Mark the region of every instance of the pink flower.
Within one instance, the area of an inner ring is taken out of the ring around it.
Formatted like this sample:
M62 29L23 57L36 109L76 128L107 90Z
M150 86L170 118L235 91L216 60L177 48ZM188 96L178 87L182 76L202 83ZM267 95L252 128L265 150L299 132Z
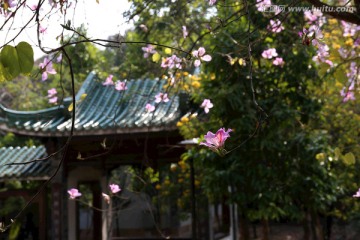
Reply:
M351 37L355 35L358 30L359 32L360 28L360 27L355 24L348 23L344 21L341 21L341 23L343 27L343 36L346 37Z
M114 76L110 74L106 79L105 82L104 82L101 84L105 86L114 85L114 83L112 79L113 77Z
M49 98L54 96L58 93L57 92L55 88L52 88L48 90L48 96Z
M305 19L311 22L313 22L317 20L318 20L319 17L323 16L323 15L321 11L313 11L307 10L309 11L305 11L304 14Z
M59 98L55 96L48 99L50 100L48 102L51 104L56 104L58 99Z
M152 104L147 103L145 107L146 111L149 112L153 112L155 110L155 106L151 105Z
M270 26L269 24L267 28L270 32L271 31L275 33L278 33L282 31L283 29L284 31L284 27L279 19L272 20L271 18L270 22Z
M278 55L275 48L269 48L271 49L264 50L262 54L262 57L268 59L270 59L274 57L277 57Z
M157 103L164 102L168 102L169 100L167 93L158 93L155 97L155 102Z
M35 11L38 7L38 5L36 4L31 4L33 5L28 5L29 8L33 11Z
M4 2L3 0L5 7L7 5L8 8L13 8L17 6L17 1L15 0L5 0Z
M71 189L67 191L69 195L70 199L75 199L76 197L80 197L82 194L77 190L79 189L72 188Z
M209 55L205 55L206 50L204 49L206 48L200 47L199 49L192 52L193 57L197 58L199 58L194 61L194 66L196 67L200 66L201 62L201 61L205 61L208 62L212 60L212 57Z
M110 184L109 187L111 192L114 194L122 190L120 188L119 185L115 184Z
M259 0L255 1L257 2L256 6L258 10L258 11L263 12L272 5L271 0Z
M209 5L211 6L215 4L217 0L209 0Z
M60 63L62 60L62 53L60 53L58 57L56 59L57 63Z
M153 54L157 52L154 50L155 48L153 45L149 44L145 47L142 47L142 49L144 53L143 57L146 58L147 58L151 55L149 54Z
M47 28L44 27L40 25L39 27L39 31L41 34L45 34L47 32Z
M359 191L355 192L357 193L352 196L358 198L360 197L360 189L357 190Z
M182 26L183 37L184 39L188 36L188 32L186 26Z
M57 73L53 67L52 64L53 63L46 58L45 57L43 63L40 63L39 66L42 72L42 81L43 81L47 80L48 76L48 74L55 74Z
M276 57L274 61L273 60L273 64L277 66L281 66L282 67L285 63L281 57Z
M115 89L119 91L126 90L127 88L125 80L124 82L118 80L115 84Z
M356 99L354 93L354 85L353 82L347 90L345 87L341 90L340 94L343 98L343 102L346 102L350 100L354 100Z
M200 107L203 108L204 108L205 113L208 113L210 108L214 107L213 106L213 105L209 99L204 99Z
M102 193L102 196L104 200L107 204L110 204L110 200L111 200L110 196L104 193Z
M182 60L175 55L170 56L172 57L163 58L161 65L161 67L165 68L169 68L170 69L175 68L182 69L182 64L181 66Z
M203 145L208 147L213 151L217 153L222 156L226 154L227 153L225 149L224 150L224 146L226 139L230 137L229 133L233 130L232 129L228 129L226 132L224 128L220 128L215 134L209 131L208 132L204 137L206 142L201 142L200 145Z

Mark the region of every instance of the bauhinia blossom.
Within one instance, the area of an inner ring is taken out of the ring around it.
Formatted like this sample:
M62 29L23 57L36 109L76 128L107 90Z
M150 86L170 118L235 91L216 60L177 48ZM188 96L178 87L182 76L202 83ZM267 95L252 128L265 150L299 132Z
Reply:
M147 103L145 107L146 111L149 112L153 112L155 110L155 106L154 106L149 103Z
M56 104L58 99L56 95L57 93L56 89L54 88L52 88L48 90L48 96L47 96L49 99L49 103L52 104Z
M169 100L167 93L158 93L155 97L155 102L157 103L164 102L168 102Z
M144 52L143 56L144 58L148 58L150 55L151 54L152 54L156 53L155 48L153 45L149 44L145 47L142 47L143 52Z
M200 107L203 108L204 108L205 113L208 113L210 108L214 107L213 106L213 105L209 99L204 99Z
M127 90L126 82L124 80L123 82L119 80L115 83L115 89L119 91Z
M112 194L114 194L121 191L121 187L120 189L119 185L115 184L110 184L109 187Z
M230 134L228 133L232 132L232 129L228 129L226 132L225 128L220 128L215 134L209 131L208 132L205 136L204 134L205 142L201 142L200 145L203 145L208 147L213 151L217 153L221 156L224 156L227 152L224 148L224 146L226 139L230 137Z
M270 59L274 57L277 57L278 55L275 48L269 48L271 49L264 50L262 53L262 57L268 59Z
M79 191L79 190L75 188L72 188L67 191L69 195L70 199L75 199L76 197L80 197L82 195Z
M209 5L211 6L215 4L217 0L209 0Z
M48 97L52 97L57 94L57 92L55 88L52 88L48 90Z
M200 66L201 62L201 61L205 61L208 62L212 60L212 58L209 54L205 55L206 51L205 48L201 47L199 49L192 52L193 57L197 58L194 62L194 66L196 67Z
M171 69L173 68L182 69L182 60L178 57L175 55L170 56L172 57L163 58L161 65L162 68L167 68Z
M268 25L267 29L272 32L277 33L282 32L280 31L284 30L284 27L279 19L272 20L271 18L270 23L270 25Z
M256 6L258 10L258 11L263 12L272 5L271 0L259 0L255 1L257 2Z
M282 67L285 63L283 59L280 57L276 57L274 61L273 60L273 65L280 66Z
M114 76L110 74L102 84L103 85L105 86L114 85L114 83L112 79L113 77Z
M52 62L45 57L43 62L39 64L39 66L42 72L42 81L43 81L47 80L48 76L48 74L55 74L57 73L53 67L52 64Z
M354 89L354 84L353 82L347 90L345 87L341 90L340 94L343 98L343 102L346 102L350 100L355 100Z
M62 53L60 53L58 57L56 59L57 63L60 63L62 60Z
M309 11L305 11L304 14L305 19L309 21L310 22L314 22L319 19L319 17L323 16L322 12L320 11L316 11L318 10L313 11L307 10Z
M357 192L353 195L353 197L360 198L360 187Z

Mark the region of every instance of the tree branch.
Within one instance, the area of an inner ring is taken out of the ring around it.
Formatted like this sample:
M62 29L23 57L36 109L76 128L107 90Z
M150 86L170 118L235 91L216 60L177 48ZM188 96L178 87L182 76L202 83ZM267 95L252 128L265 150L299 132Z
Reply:
M355 3L356 11L352 13L350 12L345 12L329 11L325 13L337 19L342 20L347 22L357 24L355 25L360 25L360 13L359 8L360 4L360 0L356 0ZM304 0L311 4L315 7L325 9L327 8L332 9L336 8L336 6L331 6L322 2L318 0Z

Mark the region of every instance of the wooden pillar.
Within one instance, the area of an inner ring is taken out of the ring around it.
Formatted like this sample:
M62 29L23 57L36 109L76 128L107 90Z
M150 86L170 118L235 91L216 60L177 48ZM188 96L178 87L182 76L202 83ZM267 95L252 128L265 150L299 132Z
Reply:
M62 204L61 200L62 196L62 188L60 183L52 183L51 188L51 205L50 203L51 213L52 233L51 239L56 240L61 240L61 230L62 226L61 224L62 220L61 209Z

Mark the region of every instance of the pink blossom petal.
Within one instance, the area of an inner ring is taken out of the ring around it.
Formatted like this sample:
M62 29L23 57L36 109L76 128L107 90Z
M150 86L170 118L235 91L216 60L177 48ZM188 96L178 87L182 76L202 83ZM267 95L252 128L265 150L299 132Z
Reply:
M194 62L194 65L195 67L199 67L201 65L201 61L198 59L197 58Z
M202 57L201 56L201 60L208 62L212 60L212 57L210 55L206 55Z

